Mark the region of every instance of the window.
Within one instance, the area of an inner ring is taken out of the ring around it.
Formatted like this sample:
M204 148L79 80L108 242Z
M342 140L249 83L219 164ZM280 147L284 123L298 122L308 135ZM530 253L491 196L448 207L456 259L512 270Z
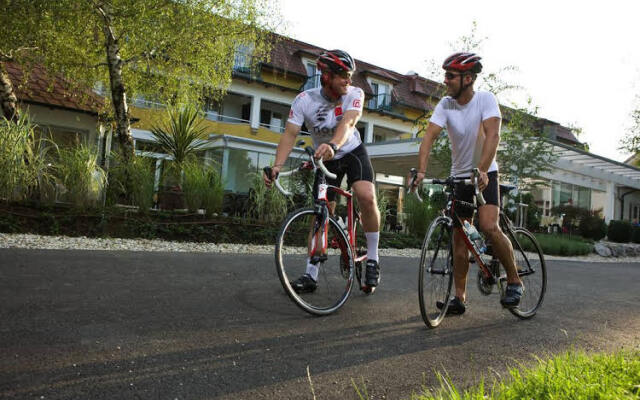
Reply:
M251 65L253 49L253 46L241 44L237 48L235 53L234 62L234 71L247 74L251 72Z
M554 182L552 189L552 203L553 207L564 205L574 206L586 209L590 209L591 205L591 189L581 186L564 183Z
M369 108L374 109L387 109L391 107L391 89L389 85L381 83L373 82L372 81L371 85L374 95L369 102Z
M320 87L320 77L321 75L317 68L316 64L311 62L307 62L305 63L307 74L307 79L303 88L303 90L306 90L318 87Z

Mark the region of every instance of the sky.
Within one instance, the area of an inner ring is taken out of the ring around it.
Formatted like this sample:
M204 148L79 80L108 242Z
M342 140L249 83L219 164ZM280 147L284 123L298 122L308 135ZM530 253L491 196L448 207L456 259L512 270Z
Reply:
M404 74L413 71L430 78L434 60L440 63L455 50L451 46L463 36L470 36L475 21L477 38L485 38L479 53L483 58L484 72L496 72L506 66L517 66L518 72L506 74L503 79L524 87L519 93L498 96L502 104L509 105L513 100L523 107L525 98L531 98L539 116L564 125L581 128L583 132L578 139L589 144L591 152L618 161L624 161L630 154L618 149L620 139L632 127L631 112L640 106L640 26L636 19L640 12L640 3L636 0L581 1L565 0L525 2L514 0L457 1L399 0L390 1L368 0L337 1L277 0L284 22L280 33L313 45L329 49L337 48L349 52L354 58Z

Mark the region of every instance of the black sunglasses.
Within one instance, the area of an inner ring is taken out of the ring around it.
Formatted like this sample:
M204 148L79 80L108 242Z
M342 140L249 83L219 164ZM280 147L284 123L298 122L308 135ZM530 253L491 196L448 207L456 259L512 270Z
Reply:
M445 78L448 80L452 80L459 76L462 76L466 74L455 74L450 72L446 72L445 74Z

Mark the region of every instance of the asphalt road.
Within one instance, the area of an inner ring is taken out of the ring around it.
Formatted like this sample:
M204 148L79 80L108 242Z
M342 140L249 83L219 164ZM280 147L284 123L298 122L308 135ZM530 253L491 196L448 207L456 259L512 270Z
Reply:
M533 320L521 321L499 307L497 295L484 297L470 284L468 312L464 316L447 318L439 328L429 331L421 321L417 300L416 259L384 258L382 286L372 297L356 292L337 314L321 318L310 316L293 305L283 292L277 277L272 256L169 253L0 249L0 399L313 399L340 399L358 399L353 383L371 399L409 399L411 395L436 384L435 371L448 373L457 385L465 386L483 377L504 376L509 366L533 364L534 359L572 348L610 350L640 346L640 265L548 261L549 287L543 308Z

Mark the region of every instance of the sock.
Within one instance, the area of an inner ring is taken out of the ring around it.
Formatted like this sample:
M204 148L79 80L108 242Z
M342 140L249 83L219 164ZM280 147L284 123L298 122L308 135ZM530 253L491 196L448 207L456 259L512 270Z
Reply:
M379 232L365 232L367 243L367 260L374 260L377 262L379 261L378 250L379 236Z
M307 262L306 273L307 274L312 277L315 281L317 281L318 271L318 266L310 262L310 258L307 258Z

